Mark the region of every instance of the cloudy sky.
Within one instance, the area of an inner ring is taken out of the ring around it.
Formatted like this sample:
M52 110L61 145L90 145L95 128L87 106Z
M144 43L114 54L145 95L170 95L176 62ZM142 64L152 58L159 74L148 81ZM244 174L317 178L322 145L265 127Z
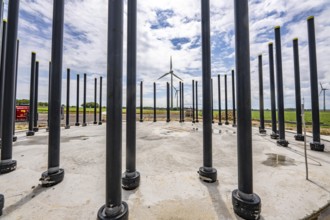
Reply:
M330 35L330 0L249 0L250 18L251 66L252 108L258 108L258 55L263 54L263 60L265 108L270 108L268 52L268 43L274 41L274 27L281 25L285 107L294 108L294 83L292 39L299 37L300 62L302 95L305 99L306 107L310 109L310 79L307 28L306 18L311 15L315 16L319 83L323 83L325 87L330 88ZM193 79L199 81L200 105L201 103L201 75L201 0L140 0L138 3L137 76L138 81L144 80L145 105L152 106L152 82L157 81L158 105L165 106L165 87L169 77L156 81L158 77L169 71L169 58L173 57L173 71L185 81L185 103L187 107L191 106L191 83ZM66 84L66 68L71 68L71 104L75 106L76 74L88 73L88 101L93 101L93 78L101 76L106 77L107 37L107 0L65 0L65 13L62 100L65 104ZM29 90L31 53L34 50L40 63L39 100L46 102L48 89L48 65L51 55L52 11L52 0L21 0L20 8L19 29L20 48L18 78L18 98L29 98ZM211 10L212 77L214 78L214 107L217 108L217 92L216 75L230 74L235 65L235 39L233 1L210 0ZM126 32L127 0L126 0L124 16L124 76L123 87L124 97L123 104L126 105ZM231 77L228 77L229 104L231 108ZM7 16L8 0L5 0L5 17ZM330 109L330 90L326 98ZM323 99L320 99L320 107L323 107ZM175 80L175 86L178 87L179 81ZM104 98L106 84L104 79ZM222 95L224 87L222 83Z

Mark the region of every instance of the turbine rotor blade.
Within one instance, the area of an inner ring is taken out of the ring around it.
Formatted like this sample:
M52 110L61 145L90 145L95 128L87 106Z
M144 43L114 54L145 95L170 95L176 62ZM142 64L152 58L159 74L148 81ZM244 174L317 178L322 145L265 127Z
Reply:
M182 79L172 72L173 76L174 76L182 81L184 81Z
M171 73L172 72L167 72L169 73L165 73L164 75L157 79L158 80L162 78Z

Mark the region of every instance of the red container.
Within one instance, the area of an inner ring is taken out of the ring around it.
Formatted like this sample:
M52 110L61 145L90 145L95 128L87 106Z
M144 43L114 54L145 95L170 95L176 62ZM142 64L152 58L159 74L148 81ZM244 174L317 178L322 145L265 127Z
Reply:
M16 121L28 121L29 107L29 105L24 105L20 106L16 106Z

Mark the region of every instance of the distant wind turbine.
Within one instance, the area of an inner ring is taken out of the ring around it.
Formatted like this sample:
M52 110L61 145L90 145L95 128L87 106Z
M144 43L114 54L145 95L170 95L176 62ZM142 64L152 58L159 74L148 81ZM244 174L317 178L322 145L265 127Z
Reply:
M159 78L158 79L158 80L170 74L171 76L171 109L173 109L173 76L181 80L182 82L183 80L175 74L174 73L172 67L172 55L170 58L170 71Z
M323 102L324 107L324 111L326 111L325 98L325 91L330 89L326 88L323 88L322 84L320 82L321 90L319 96L320 96L323 91L323 95L324 101L323 99L324 104Z

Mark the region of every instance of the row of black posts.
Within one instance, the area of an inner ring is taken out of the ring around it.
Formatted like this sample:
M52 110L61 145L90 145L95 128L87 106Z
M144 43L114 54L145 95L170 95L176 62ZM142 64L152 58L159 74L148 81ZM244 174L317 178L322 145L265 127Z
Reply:
M277 131L276 110L274 68L274 60L273 43L268 43L270 78L271 109L272 127L271 139L280 139L277 141L278 145L286 147L288 146L288 142L285 138L285 123L284 104L282 66L281 41L280 27L278 25L275 29L276 69L277 89L278 115L278 122L279 128ZM311 149L317 151L323 151L325 145L320 142L320 126L319 111L318 88L318 84L316 50L315 36L314 17L309 17L307 20L309 47L310 73L311 103L312 108L313 140L310 144ZM293 42L294 74L295 82L296 119L296 127L297 133L295 136L296 141L304 141L305 137L302 133L302 120L300 76L299 57L298 39L294 37ZM266 133L264 122L264 108L263 85L262 55L258 55L259 79L259 101L260 123L259 132L263 134Z
M192 80L192 122L194 123L199 122L198 117L198 94L197 81ZM179 84L179 122L185 122L184 107L184 83L180 81ZM231 74L232 78L232 109L233 127L236 127L236 123L235 92L235 80L234 71L233 69ZM221 94L220 73L218 76L218 110L219 120L218 125L222 125L221 118ZM228 116L227 81L227 75L224 75L225 83L225 124L229 126ZM168 94L170 89L166 83L166 92L167 96L166 107L166 121L169 122L171 121L170 116L170 111L169 98L170 98ZM153 93L154 105L153 110L154 112L153 117L153 121L157 123L157 117L156 110L157 106L156 95L156 84L154 81L153 86ZM140 85L140 122L143 122L143 83L141 80ZM211 78L211 95L212 123L214 123L213 93L213 81ZM128 102L127 105L131 105Z

